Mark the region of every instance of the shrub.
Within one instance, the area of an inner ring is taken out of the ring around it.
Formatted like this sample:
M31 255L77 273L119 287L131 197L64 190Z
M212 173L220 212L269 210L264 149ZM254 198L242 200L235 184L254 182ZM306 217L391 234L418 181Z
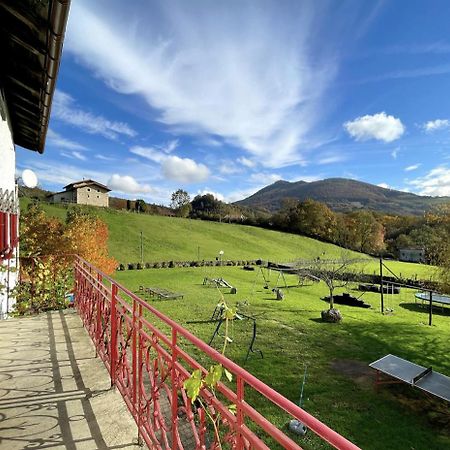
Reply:
M128 270L135 270L136 268L136 264L134 263L128 263Z

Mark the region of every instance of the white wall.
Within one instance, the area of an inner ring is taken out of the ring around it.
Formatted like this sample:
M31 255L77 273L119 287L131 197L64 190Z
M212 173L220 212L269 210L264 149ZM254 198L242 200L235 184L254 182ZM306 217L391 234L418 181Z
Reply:
M15 151L6 105L3 93L0 89L0 187L3 191L7 190L15 193ZM15 286L17 275L15 271L16 263L16 259L14 258L9 260L9 265L13 270L7 270L8 262L3 262L3 267L0 271L0 285L6 285L6 287L0 290L0 319L5 318L15 302L8 293Z

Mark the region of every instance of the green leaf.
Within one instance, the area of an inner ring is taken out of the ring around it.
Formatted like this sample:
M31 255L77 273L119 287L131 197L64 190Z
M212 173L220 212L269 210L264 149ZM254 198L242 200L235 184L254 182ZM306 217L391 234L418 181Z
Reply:
M197 398L203 383L202 378L202 374L200 369L195 369L189 378L184 381L183 386L188 396L193 403Z
M224 367L224 372L227 379L231 382L233 378L233 376L231 372L230 372L225 368Z
M228 410L234 415L236 415L237 409L236 404L231 404L228 406Z
M224 312L224 318L230 320L232 320L235 316L236 312L235 309L231 308L226 308Z
M205 384L211 387L213 387L217 385L221 378L222 377L223 369L222 365L215 365L210 367L209 371L204 380Z

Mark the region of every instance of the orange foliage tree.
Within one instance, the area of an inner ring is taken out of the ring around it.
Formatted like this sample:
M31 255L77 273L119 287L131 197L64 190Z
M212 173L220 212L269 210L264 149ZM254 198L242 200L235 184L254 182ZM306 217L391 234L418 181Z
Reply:
M109 232L106 224L98 218L85 213L80 210L75 209L68 212L64 237L69 244L69 252L81 256L108 275L112 274L117 267L118 263L115 259L109 256L107 245Z

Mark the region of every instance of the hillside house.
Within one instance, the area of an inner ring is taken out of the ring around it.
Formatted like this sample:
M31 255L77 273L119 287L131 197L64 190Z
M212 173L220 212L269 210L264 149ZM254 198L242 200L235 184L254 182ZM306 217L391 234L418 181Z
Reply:
M51 107L59 66L70 0L53 0L38 2L3 0L0 3L0 44L2 61L0 67L0 264L0 318L6 318L14 306L14 299L10 294L16 284L18 260L18 232L19 206L15 174L16 170L16 158L15 145L43 154Z
M106 186L100 183L90 179L71 183L64 187L64 191L55 193L48 196L49 201L53 203L73 203L85 205L89 205L103 207L109 207L109 195L110 189Z
M425 262L425 250L422 248L401 248L403 249L399 249L399 260L402 261L406 262L423 263Z

